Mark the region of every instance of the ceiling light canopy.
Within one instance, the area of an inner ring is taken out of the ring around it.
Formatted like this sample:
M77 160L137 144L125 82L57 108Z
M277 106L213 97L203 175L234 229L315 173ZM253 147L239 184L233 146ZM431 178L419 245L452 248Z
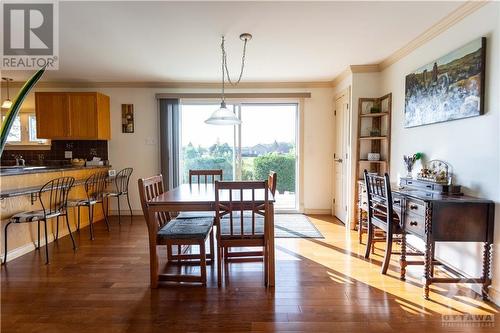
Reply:
M248 41L252 39L252 35L248 33L244 33L240 35L240 39L244 42L243 51L240 73L237 82L232 82L230 78L229 72L227 66L227 54L224 47L225 39L222 35L221 49L222 53L222 84L221 105L219 109L215 110L209 118L204 123L215 125L236 125L241 124L241 120L237 117L235 113L227 108L225 101L225 77L227 74L227 80L233 87L240 83L243 73L245 64L246 46Z

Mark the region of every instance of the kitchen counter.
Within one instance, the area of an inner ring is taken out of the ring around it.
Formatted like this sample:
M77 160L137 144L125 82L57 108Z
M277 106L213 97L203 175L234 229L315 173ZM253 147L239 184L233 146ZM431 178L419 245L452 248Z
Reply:
M0 225L0 229L4 230L5 226L9 221L10 217L18 212L38 210L42 209L39 196L39 192L43 185L53 179L61 177L72 177L76 179L73 187L69 193L69 200L78 200L87 197L84 185L86 179L94 173L102 171L106 172L109 166L74 167L72 166L52 166L43 168L30 168L26 169L18 168L6 174L2 173L0 177L1 186L0 193L0 217L1 221ZM37 223L15 223L9 233L9 250L8 260L12 259L34 249L34 244L36 243L37 227ZM78 223L78 214L71 208L68 216L71 229L75 230ZM103 211L100 207L94 210L94 222L100 221L104 218ZM88 214L86 212L81 215L80 227L83 227L89 224ZM65 224L63 222L60 226L59 235L63 236L69 232ZM48 223L49 235L55 235L55 230L51 229L56 225L52 222ZM41 194L47 199L47 194ZM54 239L49 236L49 242ZM1 232L0 238L4 235Z
M75 172L82 171L89 171L97 169L108 169L110 166L69 166L40 166L36 167L6 167L10 171L7 173L0 172L0 177L9 176L17 176L30 175L34 176L41 173ZM39 192L40 189L43 184L34 186L28 182L29 186L25 186L21 187L17 186L2 186L0 190L0 199L5 199L7 198L25 195L31 195ZM85 182L85 177L80 179L76 179L74 186L83 185ZM1 179L3 184L8 178ZM5 170L5 166L1 168ZM8 177L9 181L11 177Z
M0 166L0 176L9 176L29 174L40 173L53 172L62 171L81 170L101 168L110 168L110 166L79 166L66 165L62 166L4 166Z

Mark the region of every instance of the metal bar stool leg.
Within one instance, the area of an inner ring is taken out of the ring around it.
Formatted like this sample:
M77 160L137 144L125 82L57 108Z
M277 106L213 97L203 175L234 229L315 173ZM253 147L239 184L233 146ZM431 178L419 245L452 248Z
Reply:
M82 207L78 206L77 208L78 212L78 220L77 231L80 231L80 214L81 216L80 212L80 208Z
M128 192L127 190L126 197L127 197L127 201L130 213L131 223L133 222L133 215L131 206Z
M102 211L104 216L107 229L107 231L110 231L110 228L107 214L106 213L104 206L104 198L101 203Z
M38 236L38 245L37 249L40 249L41 244L40 239L40 219L38 222L37 234Z
M94 240L93 223L93 205L89 205L88 208L89 223L90 237L91 240Z
M118 212L119 220L119 224L121 224L121 216L120 201L120 195L116 196L117 200Z
M70 227L68 215L68 211L66 211L65 217L66 223L71 240L73 245L73 249L75 250L77 249L75 241Z
M4 259L3 264L6 264L7 260L7 248L8 250L7 243L7 229L12 222L10 222L6 224L4 231Z
M46 264L49 264L49 260L48 243L48 239L47 224L47 220L45 219L42 221L44 222L45 238L45 244L46 260Z
M55 238L56 242L58 240L59 232L59 216L57 216L56 219L56 233Z

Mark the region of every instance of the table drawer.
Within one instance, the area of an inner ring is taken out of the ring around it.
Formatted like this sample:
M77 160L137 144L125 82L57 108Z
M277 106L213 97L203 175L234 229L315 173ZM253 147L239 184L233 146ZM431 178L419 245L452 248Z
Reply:
M433 191L437 189L436 187L439 187L439 185L423 181L410 179L405 179L401 181L401 185L426 190Z
M409 232L410 233L422 236L426 235L425 234L425 218L422 216L416 215L410 213L406 215L405 222L405 231Z
M425 215L425 203L420 201L409 199L411 200L407 200L406 205L406 211L409 213L417 215L424 217Z

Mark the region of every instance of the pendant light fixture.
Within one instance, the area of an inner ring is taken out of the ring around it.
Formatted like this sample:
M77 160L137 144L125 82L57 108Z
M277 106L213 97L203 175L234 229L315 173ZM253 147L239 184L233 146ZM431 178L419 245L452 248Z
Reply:
M221 46L222 56L222 85L221 104L219 109L215 110L209 118L204 123L215 125L237 125L241 123L241 120L237 117L235 113L227 108L225 101L225 77L227 74L227 80L233 87L240 83L243 73L245 64L246 46L248 41L252 39L252 35L248 33L244 33L240 35L240 39L244 42L243 51L240 74L237 81L233 83L230 78L229 71L227 65L227 56L224 45L225 41L224 35L222 38Z
M2 80L6 81L7 95L7 99L4 100L1 106L1 108L10 109L10 108L12 105L12 101L10 100L9 83L13 81L13 79L4 77L2 77Z

